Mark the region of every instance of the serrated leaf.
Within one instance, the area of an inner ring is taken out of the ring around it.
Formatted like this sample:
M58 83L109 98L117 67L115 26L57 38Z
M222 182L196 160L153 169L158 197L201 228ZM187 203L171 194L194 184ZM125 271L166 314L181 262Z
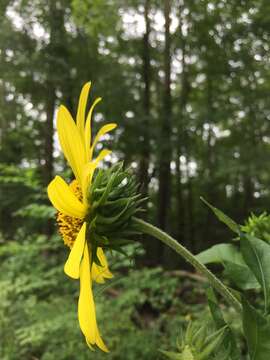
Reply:
M204 199L205 198L200 197L201 200L210 208L220 221L224 223L226 225L234 232L239 235L240 233L240 229L238 224L228 216L220 210L217 208L213 206Z

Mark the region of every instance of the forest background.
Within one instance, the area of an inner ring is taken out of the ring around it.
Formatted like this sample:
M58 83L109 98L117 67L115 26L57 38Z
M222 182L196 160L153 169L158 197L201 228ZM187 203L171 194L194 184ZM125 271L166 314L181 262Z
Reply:
M71 175L61 154L54 128L57 107L64 103L75 115L80 89L85 82L92 80L91 100L100 95L103 100L94 113L94 131L107 121L119 123L116 131L105 138L113 152L105 167L120 160L132 168L140 183L142 194L148 197L143 217L171 234L194 253L218 243L230 241L230 233L222 227L200 200L201 195L243 225L251 212L258 215L268 210L270 177L269 165L270 151L270 64L269 60L270 32L270 3L266 0L211 0L166 0L162 1L112 0L2 0L0 4L1 31L0 36L0 122L1 160L0 243L1 272L0 277L0 359L97 359L104 356L89 354L76 322L77 287L65 278L62 269L67 253L54 225L54 212L47 199L46 186L56 173L64 172L68 179ZM138 243L128 247L130 258L112 255L113 269L117 275L111 286L100 295L100 326L109 339L112 359L158 359L157 348L168 348L174 343L181 325L193 310L200 312L204 305L202 291L189 268L158 242L142 236Z

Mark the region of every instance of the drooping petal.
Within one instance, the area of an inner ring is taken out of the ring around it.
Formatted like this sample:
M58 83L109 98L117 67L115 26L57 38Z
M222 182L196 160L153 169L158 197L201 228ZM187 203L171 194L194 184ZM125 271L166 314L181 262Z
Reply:
M96 166L97 166L101 160L102 161L107 155L111 154L112 151L111 150L103 149L99 154L93 161L94 164L95 162Z
M82 88L79 100L76 118L76 123L80 134L84 142L84 133L85 119L85 115L87 102L88 96L91 86L91 82L87 82Z
M74 174L80 185L81 185L82 170L83 166L86 162L86 156L85 147L83 141L81 137L78 129L69 112L65 107L61 105L58 112L57 119L57 130L61 147L66 158L73 171Z
M78 316L81 330L86 338L91 344L95 344L96 340L96 335L97 327L96 318L95 305L93 297L92 287L92 283L90 275L90 261L89 256L88 245L86 245L84 249L84 254L81 266L80 273L80 293L78 305Z
M98 132L91 146L90 153L90 158L92 158L93 152L95 147L97 143L100 139L102 136L111 131L117 127L117 124L113 123L111 123L103 126Z
M91 272L92 280L98 283L104 283L106 278L107 279L112 278L113 276L108 267L108 265L106 257L102 249L102 248L99 247L97 250L97 255L102 266L100 266L94 263L92 265Z
M90 346L96 344L104 351L108 351L100 336L98 327L96 321L96 317L95 306L92 289L92 282L90 274L90 260L88 247L87 243L84 249L84 254L81 266L80 277L80 293L78 307L78 316L81 329L86 339L86 341Z
M101 337L98 328L97 331L98 329L96 339L96 344L99 348L105 352L109 352L108 348L107 347Z
M49 184L47 190L49 198L54 207L60 212L66 215L77 218L82 219L85 217L87 209L86 205L79 201L68 185L60 176L56 176Z
M80 274L80 268L81 260L83 256L85 244L86 227L86 223L84 222L79 232L72 248L69 255L68 259L65 264L64 269L65 273L70 277L76 279L78 279Z
M86 156L88 161L91 161L90 153L91 141L91 124L92 114L95 107L102 99L100 97L96 99L95 100L90 109L87 116L84 133L85 141Z

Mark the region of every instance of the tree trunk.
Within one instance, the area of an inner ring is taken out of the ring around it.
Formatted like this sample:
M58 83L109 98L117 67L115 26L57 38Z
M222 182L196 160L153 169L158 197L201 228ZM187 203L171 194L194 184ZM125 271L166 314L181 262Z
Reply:
M53 135L54 131L53 126L53 122L55 106L55 90L53 86L48 85L48 89L47 93L45 109L46 113L45 142L45 153L44 176L44 181L46 185L49 183L53 176Z
M168 232L168 225L169 211L171 203L171 173L170 166L172 153L171 140L172 105L171 92L171 66L170 21L171 23L170 15L171 7L170 0L165 0L164 5L165 29L165 38L164 61L164 72L165 76L163 102L163 115L161 121L161 130L159 146L159 181L158 204L158 223L160 228ZM158 259L159 263L163 262L167 266L172 266L173 262L172 257L172 253L169 248L160 247L158 250Z
M185 106L186 106L191 88L189 82L187 70L186 57L186 40L182 31L182 5L179 8L179 31L181 39L182 60L181 62L182 68L182 72L180 80L180 84L181 90L179 100L180 108L178 121L177 128L176 151L176 187L177 225L176 232L178 241L182 243L187 242L186 233L186 229L188 225L185 220L186 218L186 208L184 203L185 197L183 192L182 177L180 160L180 156L184 154L187 149L187 145L186 143L188 135L185 130Z
M170 37L170 8L171 10L170 0L165 0L164 3L165 29L165 39L164 62L165 83L164 84L164 104L163 108L164 112L162 117L161 126L160 142L159 146L160 150L159 163L159 173L158 216L158 224L161 229L166 230L168 225L168 216L170 205L170 197L171 175L170 169L171 155L171 120L172 114L171 91L171 60Z
M143 137L141 147L141 157L139 167L139 181L141 185L141 192L144 198L148 195L148 189L149 177L148 173L150 154L149 124L150 120L150 69L150 45L149 40L150 30L149 7L149 0L145 0L144 14L145 24L145 33L143 37L143 50L142 55L143 65L142 69L144 86L144 98L143 96L144 115L143 130L142 135ZM147 208L147 204L145 202L145 209Z

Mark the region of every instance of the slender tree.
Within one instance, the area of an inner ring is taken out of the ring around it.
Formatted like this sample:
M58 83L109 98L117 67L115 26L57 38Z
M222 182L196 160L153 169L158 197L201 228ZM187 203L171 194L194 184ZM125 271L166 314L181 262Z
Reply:
M171 147L171 134L172 110L171 87L171 38L170 31L171 17L170 19L171 4L170 0L165 0L164 3L165 33L164 56L164 78L163 115L161 119L160 131L160 139L159 170L159 182L158 205L158 223L161 229L166 229L168 225L168 217L170 206L170 196L171 174L170 167L172 150Z
M144 9L145 32L143 36L142 68L143 82L144 91L143 98L143 111L144 109L143 128L144 130L142 135L141 152L141 157L139 167L139 181L142 186L141 190L144 197L148 196L148 187L149 179L148 172L150 157L150 106L151 108L150 99L150 78L151 74L150 61L150 44L149 40L150 32L150 27L149 8L150 2L149 0L145 0Z

